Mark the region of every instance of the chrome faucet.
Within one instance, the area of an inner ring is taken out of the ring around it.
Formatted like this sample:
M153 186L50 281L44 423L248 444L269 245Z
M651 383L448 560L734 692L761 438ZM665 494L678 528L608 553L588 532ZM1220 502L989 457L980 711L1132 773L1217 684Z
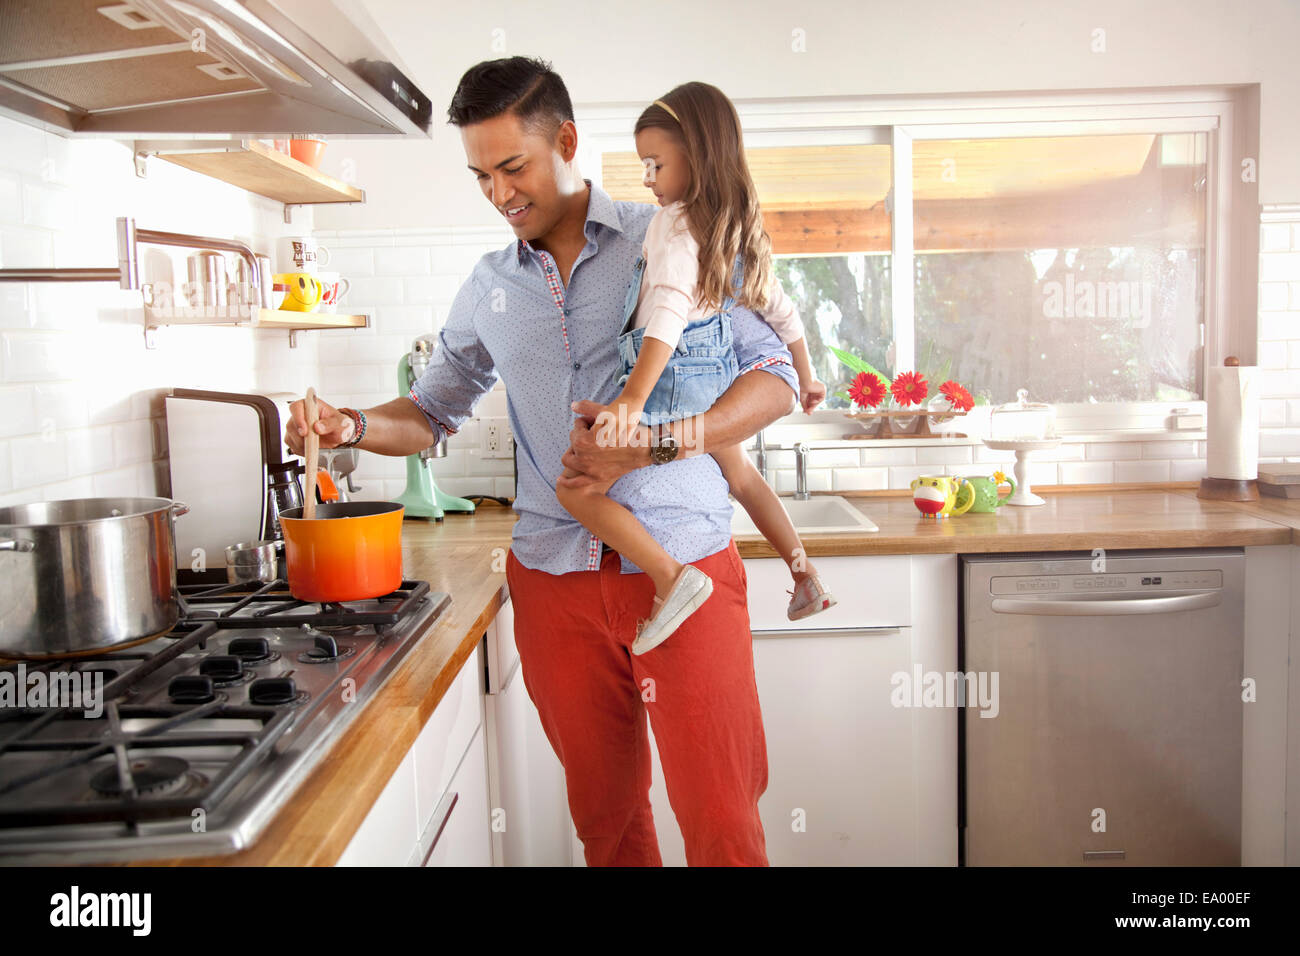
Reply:
M807 461L809 449L805 443L797 442L794 446L796 469L796 488L793 498L800 501L809 500L810 496L807 489Z
M756 462L756 467L765 482L768 481L766 453L763 430L761 429L754 435L755 439L757 451Z

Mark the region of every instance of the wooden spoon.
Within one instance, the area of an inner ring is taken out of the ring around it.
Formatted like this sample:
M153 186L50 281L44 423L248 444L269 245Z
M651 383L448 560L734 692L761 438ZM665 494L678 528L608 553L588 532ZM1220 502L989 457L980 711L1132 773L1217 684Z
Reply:
M305 441L304 455L305 459L305 484L303 518L314 519L316 515L316 490L319 453L319 436L315 429L318 418L318 410L314 388L309 387L306 393L304 408L308 432Z

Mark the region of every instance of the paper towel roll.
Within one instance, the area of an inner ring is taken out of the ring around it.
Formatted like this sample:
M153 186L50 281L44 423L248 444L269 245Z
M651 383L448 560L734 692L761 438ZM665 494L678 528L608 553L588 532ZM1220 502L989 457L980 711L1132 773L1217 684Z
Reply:
M1207 475L1212 478L1251 480L1258 478L1259 418L1257 367L1250 366L1210 367L1207 385Z

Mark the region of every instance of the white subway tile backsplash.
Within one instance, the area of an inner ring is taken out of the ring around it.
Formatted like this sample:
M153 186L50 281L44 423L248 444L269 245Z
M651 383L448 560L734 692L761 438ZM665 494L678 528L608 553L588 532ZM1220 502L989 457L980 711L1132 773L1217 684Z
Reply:
M1285 252L1269 253L1260 254L1259 278L1261 282L1280 281L1291 281L1300 280L1300 252Z
M92 474L114 461L114 447L113 428L108 426L96 428L85 428L73 430L66 433L68 445L68 475L73 476Z
M0 494L7 493L14 487L10 464L10 449L8 440L0 440Z
M114 464L119 467L150 460L153 456L153 432L151 422L147 419L138 419L132 421L111 426L112 431L113 457Z
M1260 423L1262 427L1281 427L1287 425L1287 410L1288 400L1282 399L1263 399L1259 401L1260 411Z
M1059 483L1066 484L1114 483L1115 464L1113 461L1069 461L1058 464Z
M515 482L513 477L498 477L493 480L493 494L499 497L503 497L513 499L515 495Z
M862 467L897 465L909 465L917 463L917 446L881 446L864 448L860 452L860 463Z
M72 193L69 189L51 184L25 182L22 187L23 217L24 224L49 229L59 229L68 227L73 221L73 206Z
M1300 311L1296 311L1300 306L1293 302L1291 306L1292 311L1286 312L1261 312L1258 317L1258 337L1260 342L1278 340L1287 340L1300 337Z
M1170 475L1172 481L1197 481L1207 475L1206 461L1202 458L1192 460L1175 460L1170 462Z
M831 491L831 471L826 469L815 469L811 468L806 471L807 491ZM781 469L776 472L777 478L776 491L780 494L793 493L796 489L796 474L794 470Z
M1300 429L1261 430L1260 437L1260 456L1287 456L1300 455Z
M18 176L0 169L0 224L15 224L21 222L22 218L21 193L21 185Z
M1288 362L1288 341L1260 341L1257 346L1257 363L1260 368L1269 369L1286 369Z
M881 467L837 468L832 470L832 491L883 490L889 488L889 468Z
M937 465L947 464L958 465L973 463L972 446L968 445L956 445L954 446L919 446L915 448L916 463L921 465L932 464Z
M351 285L346 300L354 307L364 312L372 308L387 305L400 305L405 302L403 279L396 277L367 277L357 276L351 280Z
M68 444L65 436L57 432L51 432L43 435L15 438L10 442L12 478L15 489L65 480L69 475Z
M437 326L434 307L430 305L383 305L371 310L372 322L386 333L400 333L405 336L408 349L411 342L417 335L434 332Z
M1141 442L1093 442L1084 444L1086 458L1090 460L1106 460L1135 459L1141 456Z
M0 335L0 365L5 382L33 382L54 380L70 377L70 357L76 353L78 343L73 337L53 332L5 332Z
M1168 460L1143 460L1139 461L1121 461L1115 462L1115 479L1116 483L1141 482L1161 482L1170 480L1170 464Z
M431 267L431 259L429 249L423 246L411 247L396 247L378 252L374 255L374 274L378 276L398 276L405 277L430 275Z
M1261 369L1257 374L1260 398L1283 397L1291 397L1300 393L1300 372L1288 370L1277 370Z
M1259 289L1259 305L1260 311L1286 311L1288 307L1288 282L1261 282Z
M443 275L410 277L405 279L405 302L412 304L433 304L437 303L450 304L454 299L464 281L455 277Z
M30 385L17 385L15 386L0 386L0 439L20 435L30 434L40 430L36 419L34 400L35 388Z
M942 473L932 466L925 466L916 465L912 466L888 466L889 488L908 488L912 480L922 475Z
M376 252L372 249L337 245L329 239L323 239L320 244L329 250L329 259L324 268L329 271L336 272L352 281L358 278L376 276Z
M1197 455L1197 443L1193 441L1171 440L1167 441L1142 442L1142 457L1146 459L1161 459L1190 458Z
M1286 399L1287 415L1287 419L1286 424L1295 425L1300 425L1300 399Z

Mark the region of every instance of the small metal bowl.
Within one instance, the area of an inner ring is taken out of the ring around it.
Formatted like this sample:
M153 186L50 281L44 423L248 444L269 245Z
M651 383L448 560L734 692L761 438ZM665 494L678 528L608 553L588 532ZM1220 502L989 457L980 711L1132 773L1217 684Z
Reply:
M239 542L225 549L227 577L229 583L235 584L253 581L268 583L278 579L278 560L275 541L262 541L253 543Z

